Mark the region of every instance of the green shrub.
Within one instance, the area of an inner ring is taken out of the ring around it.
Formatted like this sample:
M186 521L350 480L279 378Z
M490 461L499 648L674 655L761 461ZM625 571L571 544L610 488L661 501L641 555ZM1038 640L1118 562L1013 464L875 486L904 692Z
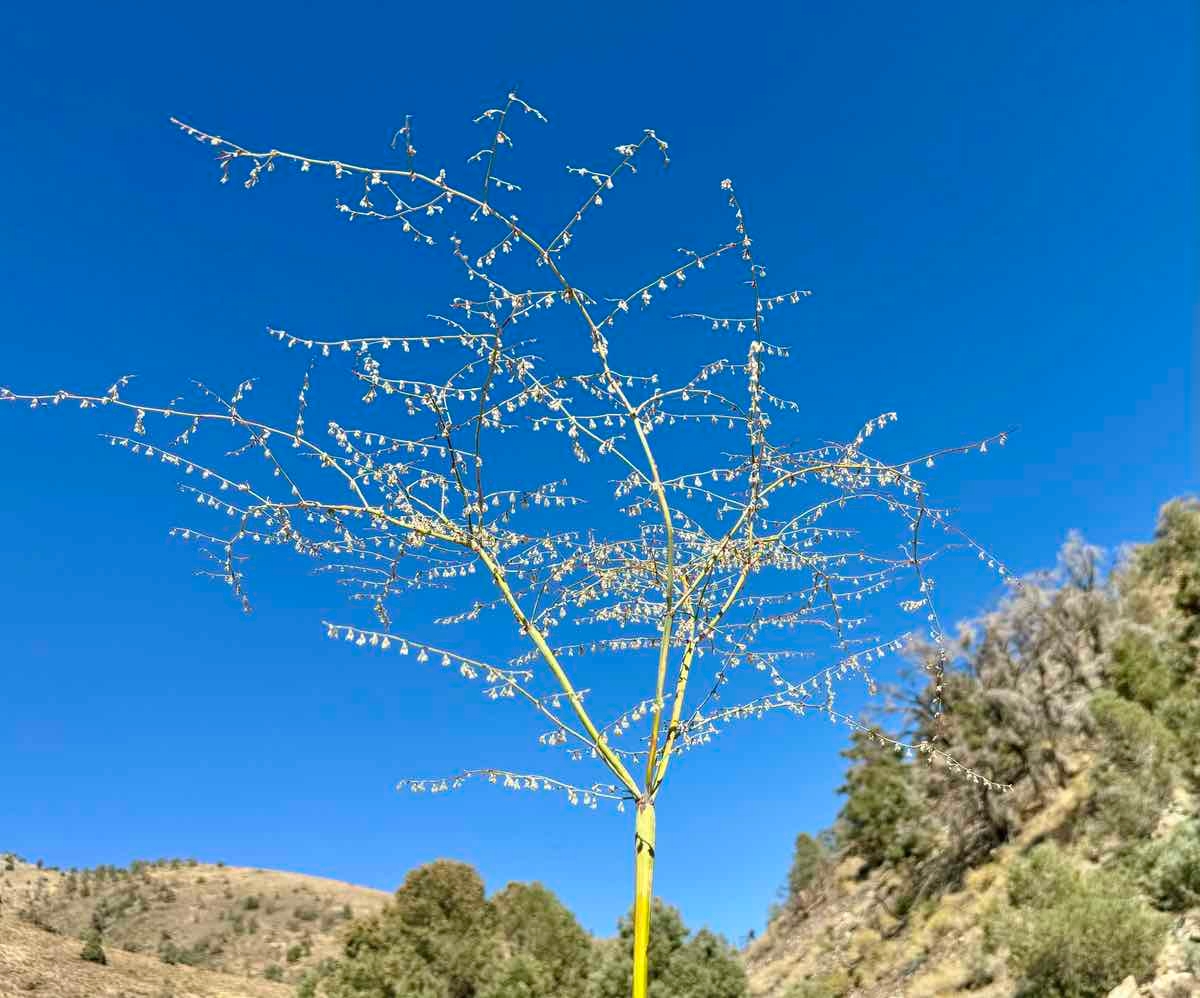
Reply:
M99 934L91 931L87 936L80 954L80 958L86 961L103 965L107 965L107 958L102 946Z
M1113 688L1123 697L1152 710L1170 694L1174 684L1174 677L1152 637L1146 633L1129 631L1121 635L1112 646L1112 663L1110 667L1110 677Z
M289 963L295 963L302 959L305 954L304 947L298 944L293 944L287 951L285 960Z
M851 764L840 792L847 796L839 816L838 838L848 851L863 858L868 869L890 861L894 863L923 853L923 843L917 824L920 812L913 790L909 766L887 745L881 745L867 732L855 731L851 738L852 746L841 753Z
M801 833L796 837L792 864L789 871L787 888L789 900L794 901L813 885L827 857L827 851L819 840L805 833Z
M720 937L703 928L691 936L678 910L655 897L651 912L651 930L648 955L650 992L656 998L745 998L748 992L745 970L735 951ZM627 915L619 921L617 939L605 950L589 981L588 998L628 998L632 973L632 918Z
M243 909L248 911L260 909L260 900L258 896L248 896L243 899L242 904Z
M1007 888L1009 904L1016 908L1046 908L1051 907L1070 894L1078 884L1078 874L1052 845L1043 845L1034 849L1013 866L1009 874Z
M495 920L494 925L507 953L524 958L521 969L503 970L510 980L506 990L540 987L536 994L577 994L582 991L592 955L592 941L573 915L552 892L540 884L510 883L490 900Z
M319 912L316 908L309 906L299 906L294 909L293 915L296 919L307 922L316 921L319 917Z
M1194 772L1200 765L1200 685L1193 681L1180 687L1160 704L1156 712L1163 722L1175 735L1182 759Z
M263 975L267 980L276 981L282 981L284 978L284 971L278 964L270 964L263 970Z
M1148 891L1160 908L1170 911L1179 911L1200 905L1200 822L1190 821L1177 827L1167 839L1149 846L1144 853L1145 880Z
M1091 775L1092 790L1091 803L1092 816L1100 832L1113 834L1126 841L1147 836L1152 832L1170 796L1174 777L1171 760L1176 747L1170 731L1142 705L1126 699L1108 689L1094 696L1089 706L1102 738L1101 751Z
M501 965L495 977L482 993L482 998L535 998L556 993L550 976L544 967L531 956L520 954Z
M306 972L301 979L297 987L297 998L316 998L319 986L324 982L334 978L338 968L338 961L330 958L325 958L313 969Z
M1023 984L1021 994L1033 998L1102 998L1129 974L1142 979L1153 971L1155 959L1163 943L1167 919L1147 909L1126 881L1100 871L1085 876L1072 869L1054 846L1044 844L1015 866L1010 877L1010 900L1017 902L990 931L1009 947L1009 972Z

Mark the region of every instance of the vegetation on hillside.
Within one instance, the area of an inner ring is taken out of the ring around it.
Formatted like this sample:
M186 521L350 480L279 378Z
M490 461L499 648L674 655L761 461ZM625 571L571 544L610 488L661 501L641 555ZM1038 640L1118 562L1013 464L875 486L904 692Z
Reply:
M0 867L0 910L44 931L83 940L93 939L108 956L115 950L149 955L164 966L186 966L295 984L310 969L340 952L340 930L352 921L356 912L366 915L382 907L388 896L383 892L304 875L197 863L194 859L135 860L126 867L105 864L94 868L65 870L26 863L9 853Z
M512 884L488 899L479 874L467 864L441 860L412 871L392 899L378 914L354 922L346 931L343 954L309 973L298 990L300 998L549 998L570 994L592 998L627 998L632 977L632 919L622 919L617 939L594 942L552 892L537 884ZM656 900L649 964L650 994L658 998L745 998L747 981L737 954L724 940L705 929L690 935L678 911Z
M916 998L969 992L979 998L1102 998L1130 975L1162 998L1200 993L1200 551L1200 502L1180 500L1164 507L1153 542L1125 552L1110 570L1099 550L1071 537L1054 572L1028 579L991 611L962 629L943 693L948 710L936 719L929 686L896 691L898 735L911 742L936 738L956 758L1013 785L1004 795L895 750L895 742L860 730L850 736L842 811L833 829L797 837L783 902L746 959L708 930L689 932L678 911L655 899L648 965L650 998L743 998L752 992L790 998ZM516 882L488 897L478 872L466 864L440 860L411 872L394 896L287 875L165 860L66 872L5 855L0 869L1 912L73 942L72 960L115 975L138 949L161 966L221 968L292 985L300 998L625 998L631 978L633 920L625 916L612 939L594 940L549 889ZM916 659L936 651L916 646Z
M846 799L826 850L802 835L782 905L751 963L786 965L788 947L817 944L822 970L787 982L794 997L884 993L938 957L937 942L922 943L906 965L883 968L927 922L961 939L973 954L958 954L959 980L932 994L994 986L994 994L1074 998L1105 995L1130 974L1140 981L1153 974L1165 945L1181 933L1200 935L1200 828L1194 808L1200 776L1200 501L1179 499L1163 507L1153 542L1127 551L1108 572L1101 552L1073 536L1063 548L1056 571L1026 580L993 610L963 628L943 688L946 712L937 718L930 684L896 693L902 736L935 741L966 765L1014 787L1002 795L956 773L901 757L886 740L856 731L847 753ZM855 928L862 946L835 945L827 916L868 892L880 910ZM1179 987L1200 989L1195 940L1183 939L1174 958ZM981 907L963 906L955 924L942 908L947 898L983 897L992 881L1008 884ZM768 990L783 990L764 970L754 978ZM917 646L918 661L937 650ZM824 925L822 939L807 922Z
M4 854L0 880L0 968L5 967L3 941L7 930L23 923L22 948L12 959L24 967L44 962L43 952L62 960L63 945L74 938L74 961L118 965L108 980L112 994L138 995L157 967L163 983L143 992L156 998L175 993L174 979L189 982L178 994L233 994L221 971L290 986L300 998L598 998L627 998L631 976L631 918L622 918L614 939L594 940L552 892L538 883L511 883L488 898L478 872L468 864L443 860L412 870L394 895L294 874L207 865L185 860L136 861L129 866L67 871L28 864L14 854ZM652 998L747 998L747 981L738 952L722 938L706 930L690 933L677 910L655 899L650 973ZM208 991L194 983L198 971L216 972ZM79 985L85 995L96 980Z

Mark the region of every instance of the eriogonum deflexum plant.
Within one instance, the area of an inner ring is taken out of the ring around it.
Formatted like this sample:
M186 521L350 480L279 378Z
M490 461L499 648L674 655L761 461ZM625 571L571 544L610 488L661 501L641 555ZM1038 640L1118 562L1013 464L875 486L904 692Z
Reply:
M217 154L222 184L233 178L249 189L283 168L333 177L356 192L336 205L349 218L391 222L419 244L445 247L475 295L457 298L422 331L393 336L337 337L269 329L283 347L310 355L294 420L270 421L251 412L248 380L226 396L199 385L195 404L136 401L124 377L102 394L0 392L0 399L40 408L68 403L129 413L133 431L108 439L131 453L170 465L218 524L171 531L199 543L223 581L248 610L243 569L247 550L264 545L287 547L332 574L373 610L372 622L326 622L328 637L455 669L492 698L521 701L545 723L539 742L603 768L605 781L586 785L494 768L400 782L411 791L444 791L477 777L513 789L563 792L572 804L635 810L634 996L644 998L657 801L675 757L709 742L726 725L777 710L862 726L835 706L836 682L853 674L874 690L873 665L905 644L911 630L870 634L863 605L874 596L921 618L920 638L936 650L929 662L935 698L947 657L933 597L932 560L950 546L969 549L1007 579L1005 567L929 503L922 475L940 455L985 450L1005 434L892 462L873 456L867 445L897 414L873 416L851 440L798 448L774 428L799 407L767 386L766 369L789 356L786 345L765 338L778 315L809 292L769 286L731 180L719 184L730 215L728 238L702 251L682 250L677 261L617 298L597 298L568 265L575 233L649 153L666 160L667 144L652 131L621 147L607 173L573 166L586 191L561 227L535 230L505 206L521 189L496 173L514 117L544 117L513 93L479 117L489 142L469 159L484 175L468 184L419 168L409 121L393 137L399 165L371 167L275 150L256 152L176 120L183 132ZM668 344L673 358L715 344L729 355L701 357L677 382L628 333L641 315L718 261L737 270L735 308L681 313L687 334ZM315 440L306 426L312 366L326 357L356 380L376 428L332 420ZM435 621L448 626L444 641L394 628L390 608L399 597L431 587L460 593L460 607ZM464 626L496 616L514 621L528 649L512 661L484 661L453 648ZM639 699L606 722L592 712L599 696L577 685L582 670L597 684L643 681ZM999 790L986 776L961 767L930 740L911 746L871 732L897 749ZM728 707L720 691L738 667L763 673L761 694ZM191 439L211 426L225 429L238 441L225 459L205 459ZM898 527L889 545L871 545L854 517L873 508ZM552 325L536 344L524 329ZM618 738L636 724L643 735Z

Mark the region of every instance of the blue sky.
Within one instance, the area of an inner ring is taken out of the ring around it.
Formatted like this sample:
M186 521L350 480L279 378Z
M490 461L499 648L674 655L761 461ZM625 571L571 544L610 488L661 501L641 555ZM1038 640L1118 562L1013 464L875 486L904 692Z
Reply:
M462 175L478 140L469 119L516 85L551 121L515 128L521 167L542 180L518 205L532 223L559 221L579 195L563 164L603 165L612 147L653 126L672 143L670 171L646 168L578 247L592 285L615 295L680 245L712 245L729 231L719 180L734 177L771 276L815 291L773 328L802 360L789 394L803 398L806 434L842 437L878 411L898 410L897 440L914 450L1018 427L1004 451L948 469L936 494L1022 573L1049 564L1069 528L1107 546L1148 536L1158 504L1195 486L1194 17L1186 4L766 4L742 11L697 4L465 6L433 10L317 5L76 5L10 15L0 61L4 92L0 382L16 389L105 388L118 374L137 372L145 398L169 399L194 376L221 384L258 374L286 401L298 376L261 332L268 323L324 336L405 328L462 291L452 271L385 226L349 225L332 210L332 181L220 187L208 156L166 123L171 114L240 141L363 162L388 162L390 132L412 113L421 155ZM96 439L102 419L0 408L0 662L4 662L0 847L68 867L167 854L298 870L391 889L417 863L447 855L475 862L493 888L513 879L542 879L595 931L608 932L630 899L630 830L621 815L577 813L554 800L510 800L481 788L436 800L399 797L390 787L413 768L435 773L483 763L539 765L530 727L498 725L497 709L421 674L324 642L318 620L343 611L330 589L296 573L265 586L250 617L193 574L193 555L165 537L181 507L163 470L123 463ZM825 827L836 813L841 731L777 720L682 765L661 801L658 888L689 920L738 936L761 922L786 869L795 833ZM998 591L987 574L962 572L942 583L941 609L951 621L977 613ZM643 363L666 361L677 333L645 340ZM512 644L508 630L471 640Z

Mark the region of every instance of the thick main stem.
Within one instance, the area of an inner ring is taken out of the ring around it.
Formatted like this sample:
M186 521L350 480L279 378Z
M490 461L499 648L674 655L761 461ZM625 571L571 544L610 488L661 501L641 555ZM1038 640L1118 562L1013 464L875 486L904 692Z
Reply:
M646 998L648 991L648 948L649 942L653 875L655 852L655 812L653 803L647 800L639 802L635 827L635 895L634 906L633 975L632 998Z

